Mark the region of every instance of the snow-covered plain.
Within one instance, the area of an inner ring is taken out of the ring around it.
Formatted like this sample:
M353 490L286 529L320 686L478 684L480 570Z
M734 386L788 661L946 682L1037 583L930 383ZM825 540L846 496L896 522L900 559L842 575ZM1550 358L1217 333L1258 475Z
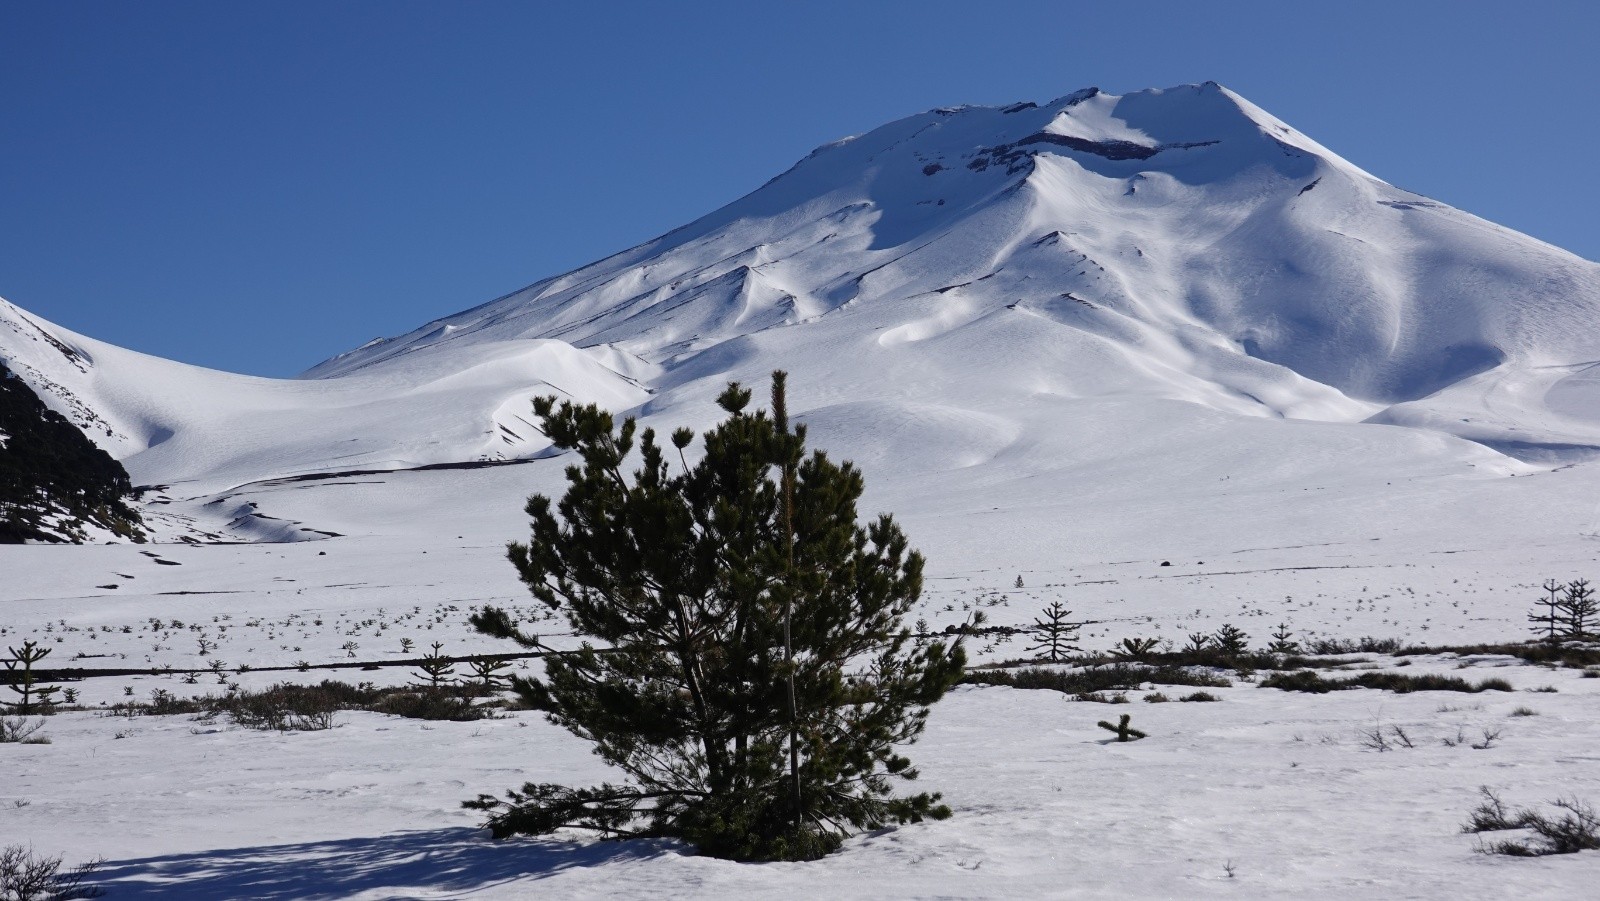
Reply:
M1045 105L932 111L820 149L752 195L644 246L324 363L300 380L256 379L162 361L73 334L0 301L0 355L145 483L158 545L0 547L0 641L41 640L81 666L278 666L401 657L400 638L460 653L506 649L469 631L464 615L482 602L530 606L502 551L524 532L523 498L560 490L562 465L531 426L530 396L550 392L634 413L656 427L711 425L722 384L791 371L791 403L816 445L863 466L869 510L893 510L930 565L920 616L939 628L981 606L996 624L1024 624L1055 599L1084 617L1089 648L1133 635L1174 639L1231 621L1260 641L1280 622L1305 635L1395 637L1428 645L1518 639L1539 581L1600 575L1600 394L1590 370L1600 359L1600 266L1379 181L1225 89L1206 84L1116 97L1086 90ZM666 843L487 842L458 801L530 780L587 782L607 775L575 740L531 715L459 725L344 712L331 732L279 735L176 719L67 713L50 720L51 746L0 746L0 839L77 859L104 854L115 897L271 898L756 896L927 897L1584 897L1600 876L1594 854L1522 861L1478 855L1458 828L1483 783L1528 806L1565 794L1600 801L1596 681L1494 659L1417 658L1411 670L1506 676L1520 689L1554 685L1556 694L1291 694L1238 682L1216 703L1111 707L1004 688L962 688L941 704L912 756L957 817L857 838L819 864L753 866L706 860ZM84 703L220 690L214 679L145 676L81 682ZM1379 754L1358 739L1377 722L1402 725L1418 746ZM1127 711L1151 738L1106 746L1094 722ZM1445 747L1457 729L1504 729L1493 748ZM257 672L227 677L248 687L329 676ZM348 669L334 678L397 682L404 671ZM980 660L1021 656L1016 643L972 646Z

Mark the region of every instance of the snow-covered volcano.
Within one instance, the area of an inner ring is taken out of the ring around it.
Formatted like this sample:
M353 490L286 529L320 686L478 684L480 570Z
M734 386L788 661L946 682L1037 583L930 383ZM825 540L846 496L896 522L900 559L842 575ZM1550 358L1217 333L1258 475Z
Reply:
M39 391L125 461L137 480L211 491L270 477L533 457L544 444L528 421L528 397L553 392L652 415L706 422L712 397L726 379L758 380L776 366L794 371L798 410L836 444L923 474L992 463L1008 449L1047 444L1061 461L1085 455L1099 433L1109 446L1143 444L1146 422L1232 422L1230 442L1255 418L1417 426L1412 438L1365 432L1361 441L1439 443L1444 432L1531 462L1586 458L1600 443L1600 400L1588 370L1600 357L1600 265L1380 181L1227 89L1210 83L1115 96L1090 88L1048 103L932 110L823 147L748 196L656 240L394 338L374 340L287 382L216 373L139 355L81 337L0 303L0 354ZM1476 458L1476 452L1454 443L1450 455Z
M1079 395L1130 394L1188 400L1231 412L1301 418L1422 423L1492 441L1570 445L1591 440L1582 370L1600 357L1600 266L1371 177L1226 88L1210 84L1114 96L1090 88L1046 104L933 110L819 149L757 192L657 240L390 340L381 340L323 363L307 374L333 377L473 343L531 338L555 339L663 367L662 385L702 376L756 344L804 345L817 336L872 332L870 342L853 341L849 353L871 371L880 359L920 356L947 370L965 362L1015 375L1017 388ZM1010 346L989 360L951 359L996 344ZM1460 405L1476 406L1472 423L1461 423ZM1558 385L1549 404L1535 397Z

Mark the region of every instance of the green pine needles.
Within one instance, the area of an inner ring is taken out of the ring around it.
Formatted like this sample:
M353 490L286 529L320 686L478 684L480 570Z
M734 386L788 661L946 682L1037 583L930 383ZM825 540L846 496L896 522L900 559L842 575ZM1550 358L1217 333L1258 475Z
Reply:
M528 783L502 800L486 794L465 805L489 812L488 826L497 837L583 827L609 837L672 835L711 855L744 860L812 859L832 851L850 832L950 815L936 793L895 794L897 783L918 776L901 749L922 733L929 709L961 676L966 658L960 643L915 639L902 621L921 591L923 561L888 514L859 525L856 506L865 485L860 471L817 452L806 455L804 426L789 428L782 373L773 374L773 411L746 412L752 394L734 383L718 399L729 417L703 436L703 455L692 467L686 460L696 435L686 428L671 433L672 454L630 418L618 425L603 410L540 397L534 409L556 447L577 452L563 498L530 497L531 540L510 545L509 556L534 597L562 615L584 643L576 652L557 652L517 627L505 611L488 607L472 616L478 630L545 652L543 678L513 677L513 687L525 702L595 747L596 753L624 775L623 782L584 788Z

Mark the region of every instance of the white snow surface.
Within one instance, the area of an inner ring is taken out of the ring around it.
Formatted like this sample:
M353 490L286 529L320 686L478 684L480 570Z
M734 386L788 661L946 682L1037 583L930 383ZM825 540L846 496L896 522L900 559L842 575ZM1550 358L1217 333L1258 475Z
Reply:
M1173 640L1232 621L1260 641L1281 621L1302 635L1390 636L1427 644L1517 640L1539 581L1595 575L1600 537L1599 265L1378 180L1223 87L1211 84L1113 96L1090 88L1046 104L934 110L819 149L751 195L654 241L392 339L373 341L289 381L246 377L160 360L78 335L0 301L0 357L150 487L142 510L168 544L0 548L0 641L43 640L84 666L279 666L398 656L401 636L461 653L507 649L469 630L464 615L483 602L532 607L502 551L525 532L524 497L560 491L564 463L533 427L530 397L551 393L639 416L646 425L709 427L727 380L763 387L771 369L790 371L790 404L816 446L861 465L869 487L863 513L891 509L930 564L919 615L939 629L981 606L996 624L1025 624L1054 599L1088 620L1087 647L1139 634ZM958 812L953 819L860 836L819 864L754 866L702 859L671 843L595 843L580 837L490 844L458 801L526 782L614 779L576 740L531 714L478 723L426 723L345 712L332 732L278 735L170 718L60 714L47 725L53 745L0 745L0 840L78 859L104 854L114 898L794 897L1583 897L1600 874L1594 853L1532 861L1480 856L1458 828L1483 783L1528 806L1565 794L1598 801L1596 681L1489 658L1424 657L1412 671L1505 675L1520 689L1555 685L1557 694L1289 694L1238 682L1215 704L1099 706L1040 691L964 687L939 705L912 758ZM86 702L220 689L152 675L81 682ZM1412 750L1374 753L1357 736L1380 721L1422 736ZM1105 746L1093 722L1128 711L1151 738ZM1457 730L1504 729L1495 748L1444 747ZM1015 644L972 647L979 661L1021 656ZM235 676L247 686L310 676L256 672ZM398 680L404 673L348 670L335 678Z

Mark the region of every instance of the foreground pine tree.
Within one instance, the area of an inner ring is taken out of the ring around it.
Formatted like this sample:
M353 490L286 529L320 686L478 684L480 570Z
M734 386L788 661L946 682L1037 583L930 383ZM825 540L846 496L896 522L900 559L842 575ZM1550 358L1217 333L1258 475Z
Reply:
M467 806L487 811L494 835L544 834L563 827L587 828L608 836L675 836L714 856L748 860L811 859L830 852L852 831L950 815L935 793L895 796L895 781L918 775L898 749L922 733L929 707L959 679L965 660L961 643L916 642L901 621L920 594L923 562L889 515L859 526L855 507L865 484L855 467L804 450L804 426L789 430L780 373L774 373L773 411L745 412L751 393L732 383L718 401L731 416L704 436L704 457L690 468L683 453L695 439L687 428L673 432L673 461L652 432L590 407L541 398L534 405L547 436L582 460L567 469L568 489L558 505L542 495L529 498L532 540L510 546L510 557L535 598L561 614L585 643L577 653L545 655L545 677L513 680L523 700L594 747L627 781L588 788L529 783L502 800L484 794ZM472 618L479 630L549 652L538 637L521 632L502 609L486 608Z

